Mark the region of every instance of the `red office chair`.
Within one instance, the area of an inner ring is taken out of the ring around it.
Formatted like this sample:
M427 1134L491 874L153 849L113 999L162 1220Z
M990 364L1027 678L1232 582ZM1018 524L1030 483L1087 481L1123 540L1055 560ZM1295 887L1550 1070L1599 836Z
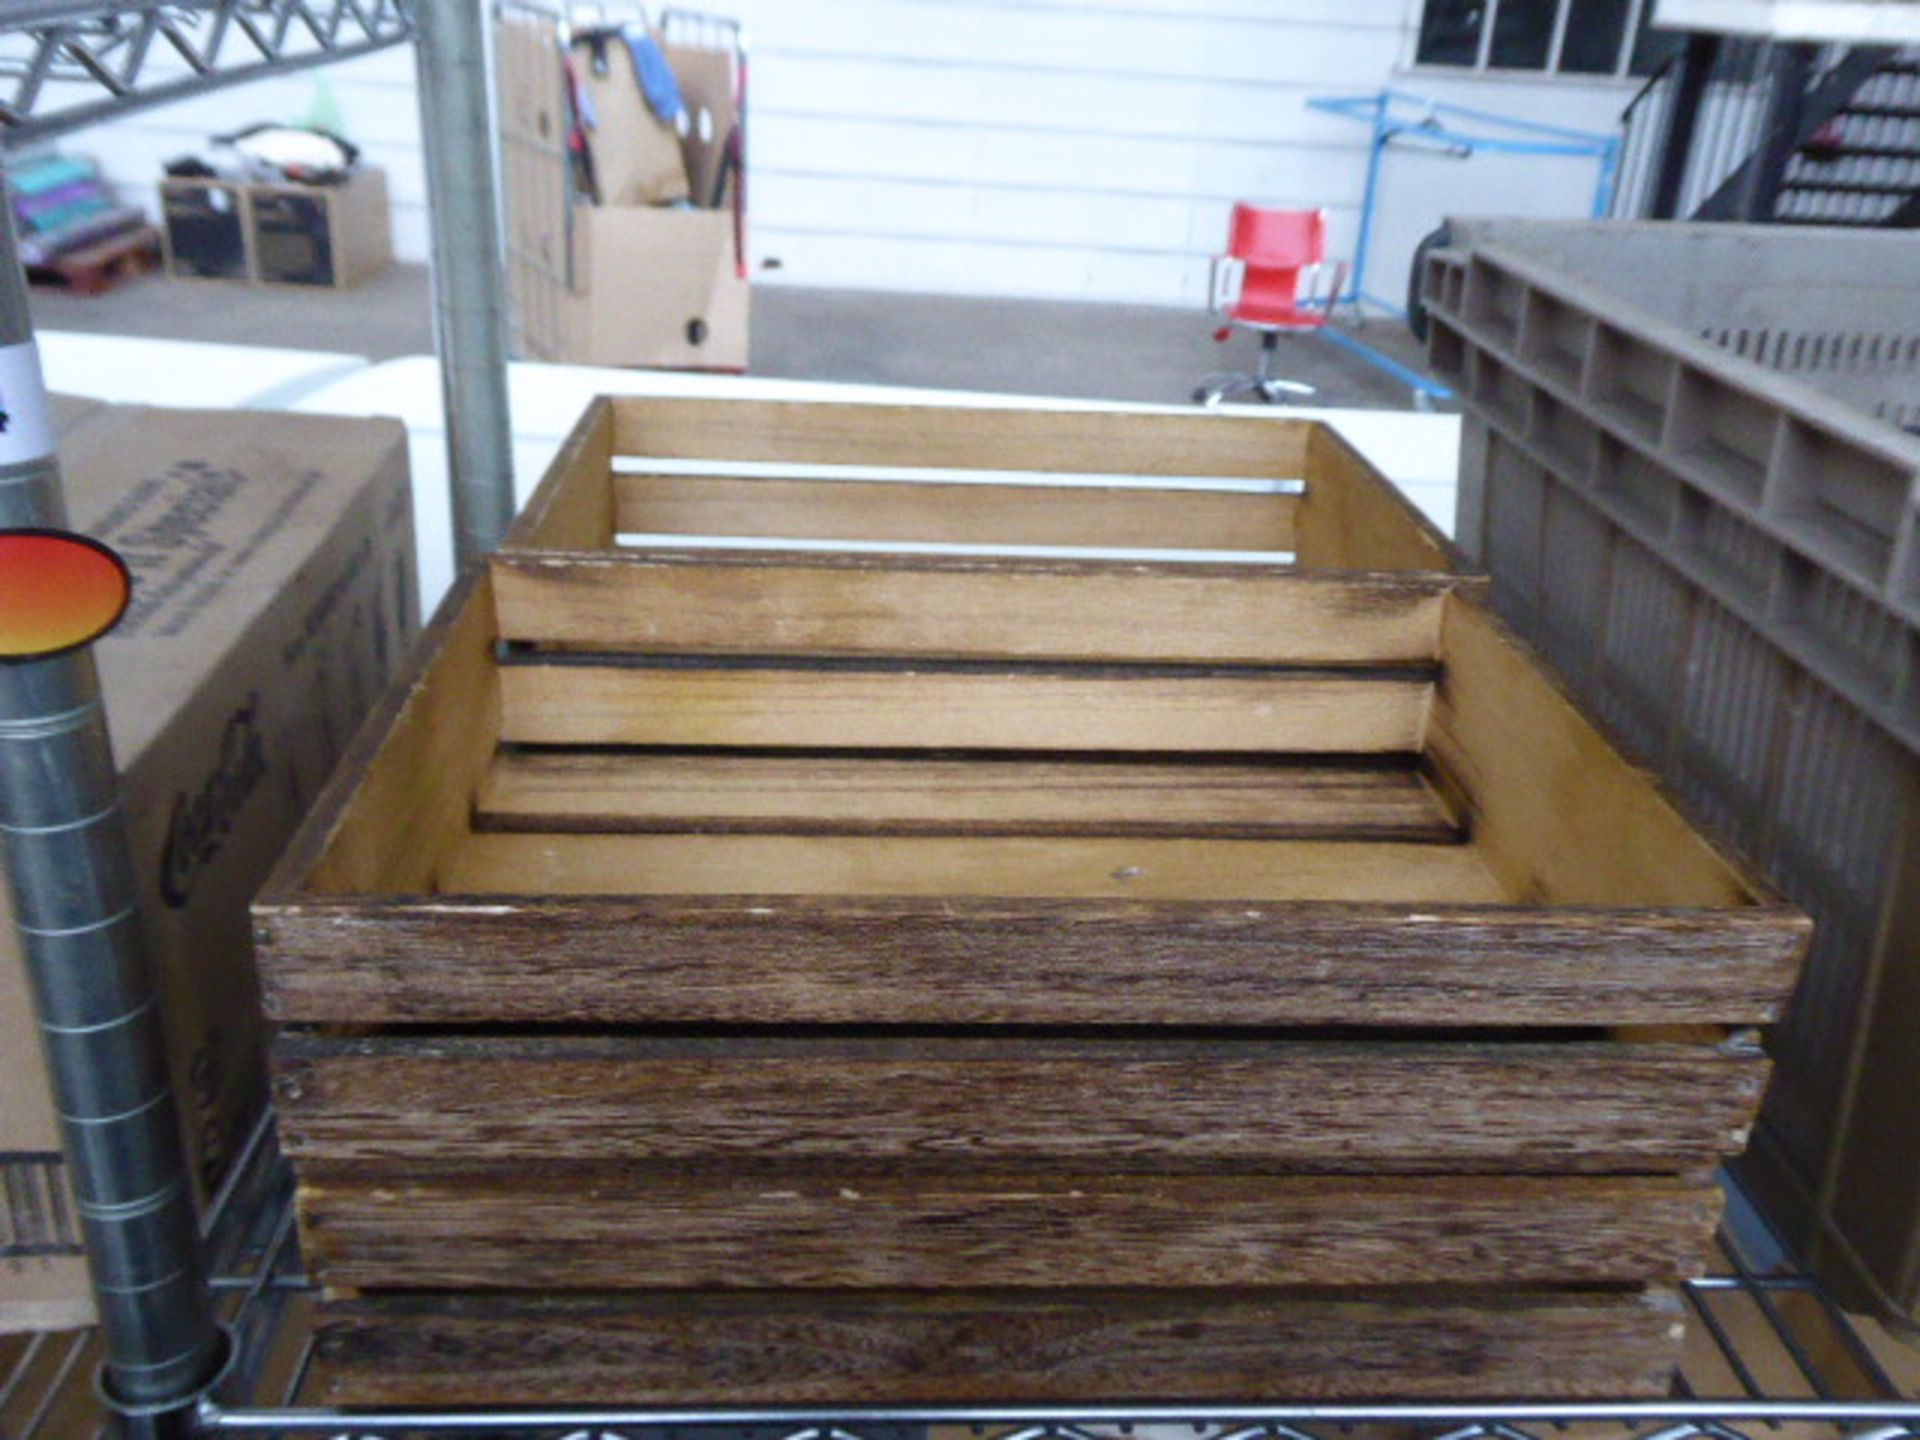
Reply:
M1347 265L1326 262L1326 211L1271 210L1239 202L1232 211L1227 253L1213 262L1211 310L1229 321L1215 332L1216 341L1225 341L1236 326L1258 331L1263 339L1258 373L1222 373L1208 376L1194 392L1194 401L1211 406L1242 392L1273 404L1290 395L1315 395L1315 386L1277 378L1271 372L1281 333L1311 333L1324 327L1346 281Z

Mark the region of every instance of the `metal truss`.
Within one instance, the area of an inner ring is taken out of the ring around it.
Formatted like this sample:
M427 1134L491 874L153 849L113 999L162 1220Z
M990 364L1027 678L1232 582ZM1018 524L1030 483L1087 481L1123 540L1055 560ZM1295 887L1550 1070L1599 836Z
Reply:
M416 0L40 0L0 2L0 137L9 149L42 140L133 110L276 74L356 57L411 40Z

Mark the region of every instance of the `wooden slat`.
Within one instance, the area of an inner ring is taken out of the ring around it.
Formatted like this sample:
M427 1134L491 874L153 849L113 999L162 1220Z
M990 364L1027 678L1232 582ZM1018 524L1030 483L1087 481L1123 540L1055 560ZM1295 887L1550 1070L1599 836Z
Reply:
M1800 941L1759 910L1625 914L1573 909L1221 904L964 899L931 900L774 899L736 900L651 899L286 901L256 909L257 949L270 1014L307 1023L939 1023L1273 1025L1524 1025L1766 1023L1776 1017L1796 967Z
M501 709L493 655L493 608L486 571L474 567L457 582L417 642L410 668L358 733L264 890L266 897L294 890L340 893L427 893L436 888L440 865L468 831L471 799L494 750Z
M476 803L477 828L533 831L951 835L966 834L1149 836L1183 835L1249 839L1324 838L1452 842L1461 835L1431 787L1413 770L1332 765L1173 764L1060 760L958 760L534 751L498 755Z
M721 400L657 397L612 397L615 454L628 456L815 464L851 464L970 469L1054 470L1063 472L1300 479L1311 426L1297 422L1249 417L1031 409Z
M1281 901L1392 901L1411 904L1487 902L1505 898L1471 847L1375 842L1063 837L926 837L746 835L627 835L482 833L472 836L443 872L446 891L476 895L662 895L1026 897Z
M1764 883L1750 877L1680 815L1651 774L1628 763L1558 688L1541 662L1480 604L1450 596L1444 627L1444 671L1435 693L1427 748L1463 793L1473 834L1515 895L1533 903L1653 906L1767 907L1783 932L1807 935L1808 919L1774 901Z
M1296 518L1296 548L1300 566L1385 571L1461 571L1468 568L1467 560L1400 490L1390 483L1331 426L1315 425L1307 438L1307 490Z
M519 664L501 667L502 740L525 744L1205 752L1412 753L1419 749L1431 682L1423 677L1171 671L1116 674L1064 671L986 672Z
M742 1166L716 1173L559 1167L504 1175L307 1169L302 1182L303 1254L317 1279L330 1286L448 1289L920 1288L1433 1284L1594 1284L1682 1279L1701 1270L1721 1204L1714 1185L1671 1180L1048 1175L1013 1173L915 1177L836 1166L829 1171Z
M1330 1298L1323 1292L1194 1293L1146 1298L1123 1292L1050 1298L870 1296L670 1297L539 1302L492 1297L390 1299L331 1305L322 1311L314 1399L332 1405L498 1405L556 1403L794 1405L1414 1398L1666 1396L1684 1327L1672 1295L1513 1294L1447 1290L1387 1298Z
M604 398L592 401L506 536L505 546L534 545L550 549L595 550L614 544L616 506L610 483L614 424L610 406Z
M1671 1172L1695 1170L1740 1145L1767 1066L1702 1047L1569 1042L1554 1044L1062 1041L1007 1039L865 1041L856 1039L661 1041L546 1038L345 1040L283 1036L276 1090L287 1150L299 1161L459 1165L565 1161L827 1160L1114 1169L1238 1166L1354 1171Z
M850 541L1292 552L1297 497L1200 490L749 477L619 474L612 479L620 534L677 534Z
M1068 561L639 551L611 556L502 554L492 560L502 637L515 642L662 653L798 654L1251 664L1384 664L1431 661L1438 656L1441 592L1456 582L1403 577L1311 576L1264 566L1191 566Z

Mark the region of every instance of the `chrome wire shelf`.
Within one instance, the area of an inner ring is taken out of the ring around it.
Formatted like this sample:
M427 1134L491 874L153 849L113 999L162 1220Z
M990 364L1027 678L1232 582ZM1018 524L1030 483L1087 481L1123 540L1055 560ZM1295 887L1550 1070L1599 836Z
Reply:
M349 59L409 41L413 34L413 0L75 0L17 0L0 11L0 137L9 148L42 141L120 114L267 75Z
M934 1427L952 1427L955 1440L1108 1440L1137 1431L1151 1440L1459 1440L1809 1440L1920 1440L1920 1399L1906 1397L1848 1317L1814 1280L1796 1272L1758 1214L1733 1191L1719 1249L1725 1270L1686 1286L1693 1340L1670 1399L1651 1401L1371 1404L1310 1404L643 1409L582 1406L531 1410L342 1411L304 1403L314 1362L313 1291L301 1270L292 1210L292 1179L270 1122L262 1122L204 1227L222 1318L235 1342L228 1378L197 1413L202 1434L320 1436L367 1440L474 1434L542 1440L908 1440ZM106 1440L112 1429L91 1388L98 1349L89 1330L0 1343L0 1435L6 1440Z

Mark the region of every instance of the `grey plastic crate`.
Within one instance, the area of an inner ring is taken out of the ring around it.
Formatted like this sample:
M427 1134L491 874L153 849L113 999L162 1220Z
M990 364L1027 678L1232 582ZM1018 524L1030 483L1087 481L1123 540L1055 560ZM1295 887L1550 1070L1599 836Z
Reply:
M1773 1040L1777 1073L1745 1173L1832 1283L1893 1317L1920 1324L1920 439L1900 428L1920 421L1920 239L1895 232L1826 232L1768 227L1462 220L1424 273L1433 367L1459 385L1468 406L1461 472L1459 542L1494 574L1496 603L1543 648L1595 711L1656 766L1702 817L1748 851L1819 924L1793 1012Z

